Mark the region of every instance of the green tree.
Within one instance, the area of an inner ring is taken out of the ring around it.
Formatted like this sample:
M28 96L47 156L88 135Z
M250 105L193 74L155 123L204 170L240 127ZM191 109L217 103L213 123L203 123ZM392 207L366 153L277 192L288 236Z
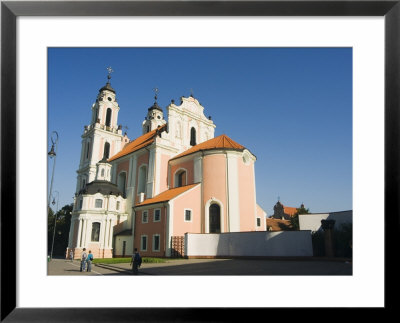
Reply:
M290 219L291 224L293 228L293 230L298 230L300 229L299 222L299 214L308 214L310 213L308 208L305 208L303 204L302 204L299 209L298 207L296 212Z
M53 256L65 256L66 249L68 244L69 233L71 221L71 213L73 208L73 204L69 204L62 207L56 214L57 217L54 238L53 252ZM50 255L53 241L54 224L55 222L55 216L53 210L49 208L48 217L48 253Z

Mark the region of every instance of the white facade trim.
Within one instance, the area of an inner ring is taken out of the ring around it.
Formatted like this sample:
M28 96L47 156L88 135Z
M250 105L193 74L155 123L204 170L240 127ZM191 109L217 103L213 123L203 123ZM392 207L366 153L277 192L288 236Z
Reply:
M228 218L229 228L228 232L236 232L240 231L240 210L239 199L240 201L239 193L238 162L237 158L235 154L230 154L228 151L226 156L227 160L227 179L228 183L227 187L228 195L228 210L229 214Z
M166 235L165 240L166 238L166 257L170 257L171 255L171 244L173 232L173 220L174 204L172 200L167 204L167 206L166 211L167 209Z

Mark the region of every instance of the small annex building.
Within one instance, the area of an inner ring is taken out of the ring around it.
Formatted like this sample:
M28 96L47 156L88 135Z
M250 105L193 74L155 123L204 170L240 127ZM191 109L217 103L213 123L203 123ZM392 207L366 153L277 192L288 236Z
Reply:
M194 96L182 97L179 106L172 100L166 108L168 118L164 119L164 110L158 105L156 94L154 104L148 108L146 117L142 124L142 135L133 140L122 134L122 126L118 125L118 112L120 108L116 99L116 91L111 87L109 74L107 84L100 89L92 109L91 124L84 127L80 161L77 173L77 184L68 245L66 255L73 249L75 257L79 258L83 248L90 249L96 258L132 255L134 248L138 248L143 256L171 257L174 251L173 242L182 238L187 233L212 233L266 231L266 213L256 202L255 164L256 156L246 148L226 135L214 136L216 126L212 120L204 115L204 108Z

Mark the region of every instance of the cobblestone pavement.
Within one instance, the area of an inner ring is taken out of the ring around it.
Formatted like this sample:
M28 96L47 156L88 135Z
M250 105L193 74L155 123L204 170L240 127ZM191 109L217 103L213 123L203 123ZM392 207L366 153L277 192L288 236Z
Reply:
M326 260L322 259L314 260L291 260L225 259L171 259L164 263L151 264L143 263L139 271L139 275L192 275L196 276L205 275L305 275L352 275L352 263L345 260ZM79 261L72 262L64 259L54 259L48 263L48 275L131 275L131 268L129 264L97 265L92 265L92 272L80 272Z

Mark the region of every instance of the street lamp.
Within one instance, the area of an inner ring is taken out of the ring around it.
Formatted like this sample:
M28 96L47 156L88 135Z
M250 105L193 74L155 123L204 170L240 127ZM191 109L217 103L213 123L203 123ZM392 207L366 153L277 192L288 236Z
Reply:
M58 137L58 133L55 131L53 131L51 135L52 146L50 152L49 150L48 154L52 159L54 156L54 160L52 174L50 187L48 201L48 211L50 206L50 201L52 194L52 190L54 175L55 166L56 162L57 149L58 145L57 146L59 135Z
M55 233L56 225L57 216L58 208L59 197L59 193L58 191L54 191L54 193L57 193L57 199L56 212L54 214L55 219L54 222L53 237L52 241L52 245L50 259L52 259L53 250L54 244ZM52 200L53 207L55 203L56 205L55 199L53 196L53 202Z

